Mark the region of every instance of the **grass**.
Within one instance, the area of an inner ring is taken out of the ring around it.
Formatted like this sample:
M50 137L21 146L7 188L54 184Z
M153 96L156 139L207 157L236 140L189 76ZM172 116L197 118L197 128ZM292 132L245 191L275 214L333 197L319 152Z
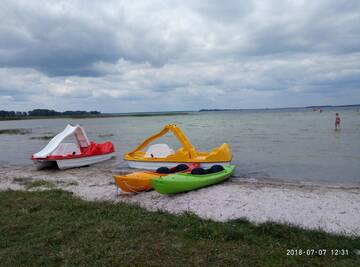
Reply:
M255 225L242 220L221 223L204 220L190 214L178 216L157 212L150 212L136 206L124 204L114 204L107 202L87 202L74 197L70 193L58 190L51 190L40 192L30 192L10 191L0 192L0 262L2 266L116 266L184 266L349 266L359 266L360 258L353 251L360 248L360 239L331 235L318 231L309 231L285 225L271 223ZM329 254L325 256L286 256L286 251L291 248L314 249L327 249ZM350 256L329 256L331 247L349 249Z
M33 180L35 179L29 178L14 178L13 181L14 182L24 186L26 190L38 187L42 187L51 188L49 189L56 187L54 183L50 181L39 179Z
M55 188L55 184L54 183L50 181L44 180L38 179L40 180L33 180L25 182L25 189L31 189L37 187Z
M2 129L0 130L0 134L17 135L23 135L31 133L33 131L30 129L17 128L15 129Z

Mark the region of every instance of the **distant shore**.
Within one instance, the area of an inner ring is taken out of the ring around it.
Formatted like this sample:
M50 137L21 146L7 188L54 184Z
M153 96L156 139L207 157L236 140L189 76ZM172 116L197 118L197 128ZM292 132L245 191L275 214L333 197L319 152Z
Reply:
M315 106L295 107L291 107L271 108L258 108L250 109L252 108L246 109L235 108L231 109L200 109L199 112L203 112L230 111L254 111L273 110L290 110L303 109L307 109L311 110L315 108L360 108L360 104L353 104L351 105L323 105Z
M131 113L109 114L104 113L96 115L65 115L43 116L24 116L4 117L0 117L0 121L17 120L24 120L45 119L62 119L66 118L75 119L81 119L102 118L124 117L145 117L166 116L187 115L191 114L192 112L188 111L190 112L157 112Z
M241 111L249 111L288 110L308 109L311 110L315 108L321 108L325 109L328 108L356 108L360 109L360 104L353 104L351 105L321 105L317 106L295 107L269 108L255 108L251 109L243 108L237 108L223 109L219 108L209 109L203 109L191 111L175 111L153 112L140 112L118 113L109 113L89 114L91 113L76 115L49 115L43 116L39 115L35 116L27 115L29 116L16 116L18 115L10 116L0 116L0 121L13 120L23 120L46 119L61 119L65 118L78 119L101 118L124 117L145 117L166 116L187 115L194 114L200 112L218 112Z

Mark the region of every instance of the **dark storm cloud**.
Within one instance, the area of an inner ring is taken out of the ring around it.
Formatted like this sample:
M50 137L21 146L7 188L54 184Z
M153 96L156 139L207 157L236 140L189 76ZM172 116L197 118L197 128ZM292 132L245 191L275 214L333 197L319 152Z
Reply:
M266 7L271 10L271 14L265 14L263 18L261 12L251 17L242 22L249 28L245 29L244 35L249 41L251 45L242 49L237 49L238 55L247 57L250 56L272 56L276 57L276 54L287 54L306 53L310 54L317 53L351 53L359 51L360 35L360 27L354 26L360 24L360 2L350 1L344 4L337 1L314 1L316 2L293 6L289 2L283 5L279 4L273 5L270 4ZM231 52L234 57L234 50Z
M101 9L97 10L96 5L81 1L74 1L77 5L59 5L58 10L52 10L36 2L32 5L14 1L5 1L1 10L1 48L0 67L31 67L50 75L64 75L95 76L104 74L96 70L95 63L106 62L114 63L121 58L137 63L148 62L158 68L169 62L196 60L209 61L223 57L230 58L271 55L281 53L345 52L357 52L360 39L360 27L354 26L359 24L360 2L350 1L345 4L334 1L319 1L305 5L292 5L285 1L280 1L273 5L260 1L202 1L187 5L189 9L203 17L198 26L193 24L195 33L188 32L185 37L182 29L169 40L164 36L168 26L163 19L156 23L157 15L149 11L148 24L143 24L147 19L142 19L137 23L127 18L132 16L127 12L135 12L119 5L118 9L124 11L116 13L116 17L111 17ZM204 49L198 49L197 39L202 39L203 46L207 41L207 35L213 35L213 48L204 56ZM155 2L152 10L156 10L156 4L168 11L171 7ZM82 13L91 14L83 17ZM94 2L100 6L102 2ZM84 10L77 10L83 6Z
M179 35L177 42L169 44L164 40L161 32L155 33L146 23L146 18L143 24L138 25L130 20L124 18L121 5L115 6L119 9L115 17L108 15L109 10L97 9L96 4L101 6L101 2L74 1L74 6L71 1L61 1L56 10L47 4L42 5L42 2L4 1L0 10L0 34L1 38L0 67L28 67L36 69L49 75L58 76L76 75L81 76L94 76L103 75L94 65L100 62L114 63L121 58L137 63L148 62L154 66L159 67L166 63L170 58L174 58L181 54L188 42ZM132 16L127 13L127 17ZM114 8L110 5L109 9Z
M88 75L92 76L97 74L92 65L98 61L115 62L119 57L119 53L112 32L105 28L97 26L93 23L87 23L73 16L70 16L41 12L41 6L39 11L34 8L13 4L13 2L5 2L0 15L2 27L0 27L1 43L1 49L0 66L5 67L28 67L36 69L50 75Z

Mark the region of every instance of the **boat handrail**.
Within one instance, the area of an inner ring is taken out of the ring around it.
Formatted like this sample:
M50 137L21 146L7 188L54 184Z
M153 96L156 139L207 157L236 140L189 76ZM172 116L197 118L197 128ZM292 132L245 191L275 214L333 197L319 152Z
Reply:
M189 152L190 157L194 157L196 156L196 152L194 146L190 143L185 135L179 127L178 127L174 124L168 124L159 132L145 139L144 141L131 151L127 154L132 154L138 151L140 151L148 145L153 141L164 135L168 132L171 131L178 140L184 149Z

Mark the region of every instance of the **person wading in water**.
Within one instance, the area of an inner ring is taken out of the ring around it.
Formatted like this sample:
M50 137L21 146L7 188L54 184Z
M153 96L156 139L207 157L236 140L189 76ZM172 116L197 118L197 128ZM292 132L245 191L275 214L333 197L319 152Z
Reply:
M340 118L339 113L336 113L335 124L335 130L339 130L340 128L341 119Z

